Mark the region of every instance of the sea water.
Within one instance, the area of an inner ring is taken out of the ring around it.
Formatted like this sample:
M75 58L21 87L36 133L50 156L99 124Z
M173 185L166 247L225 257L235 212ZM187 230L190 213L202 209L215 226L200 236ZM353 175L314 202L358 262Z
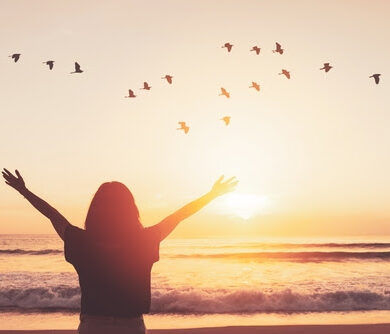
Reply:
M169 239L162 242L160 248L160 261L155 264L152 271L152 300L151 313L145 317L147 326L151 328L168 328L231 325L253 325L319 323L366 323L387 322L390 317L390 239L369 238L317 239L257 239L253 238L227 239ZM80 303L80 293L77 274L71 264L64 261L63 242L57 235L0 235L0 329L77 328Z

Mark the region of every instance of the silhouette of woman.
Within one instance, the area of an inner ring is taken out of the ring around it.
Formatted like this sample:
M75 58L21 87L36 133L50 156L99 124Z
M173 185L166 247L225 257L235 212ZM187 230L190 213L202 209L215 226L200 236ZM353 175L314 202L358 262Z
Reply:
M55 230L64 242L65 259L73 265L78 274L81 292L81 302L80 323L78 329L79 334L102 333L118 334L145 333L143 314L149 313L151 297L151 270L153 263L159 260L159 243L168 236L181 221L198 211L215 198L233 190L238 182L234 177L223 182L223 175L218 179L208 193L191 202L151 227L144 228L139 219L139 213L131 192L124 184L117 182L108 182L101 185L92 199L85 222L85 229L81 229L71 224L54 208L26 188L25 183L19 172L15 170L16 177L5 168L2 173L6 183L15 189L22 195L39 211L50 220Z

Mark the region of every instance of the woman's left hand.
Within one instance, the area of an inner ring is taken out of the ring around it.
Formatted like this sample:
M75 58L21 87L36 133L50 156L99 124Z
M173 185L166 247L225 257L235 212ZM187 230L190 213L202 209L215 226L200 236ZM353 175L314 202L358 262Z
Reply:
M15 170L16 176L15 176L10 172L6 169L4 167L4 171L3 169L2 174L5 180L5 183L12 187L18 191L21 192L26 189L24 180L18 171L19 170Z
M214 184L210 192L216 196L220 196L234 190L238 182L235 177L232 177L227 180L223 182L223 180L224 176L222 175Z

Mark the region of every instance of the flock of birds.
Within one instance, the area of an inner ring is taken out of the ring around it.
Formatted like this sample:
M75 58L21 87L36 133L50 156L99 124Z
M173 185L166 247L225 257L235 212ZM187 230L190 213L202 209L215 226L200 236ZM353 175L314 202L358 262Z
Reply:
M183 121L177 123L181 126L176 130L182 130L186 135L189 131L190 127ZM275 45L275 49L271 51L281 55L285 52L280 43L276 42ZM84 73L79 63L75 61L74 66L75 70L69 74ZM160 79L166 80L170 86L173 82L173 75L166 74L165 76ZM325 72L329 72L333 67L328 63L324 63L322 68L319 69ZM376 73L368 77L373 78L376 84L379 84L381 73ZM234 45L228 42L226 42L221 48L226 48L228 53L231 52ZM221 87L220 90L221 91L220 96L225 96L226 98L230 98L230 93L223 87ZM20 53L16 53L8 56L12 58L16 64L19 60L21 56ZM53 69L55 61L51 60L48 60L42 63L47 65L51 71ZM282 69L279 75L284 75L287 79L291 78L290 72L286 69ZM260 56L261 48L256 45L252 47L249 51L254 52ZM137 96L132 89L128 89L128 95L124 98L136 98ZM225 116L219 120L221 120L224 122L227 127L230 123L231 116ZM257 82L253 82L249 88L253 88L257 91L260 91L260 86ZM145 90L149 91L152 87L150 86L148 82L144 82L141 90Z

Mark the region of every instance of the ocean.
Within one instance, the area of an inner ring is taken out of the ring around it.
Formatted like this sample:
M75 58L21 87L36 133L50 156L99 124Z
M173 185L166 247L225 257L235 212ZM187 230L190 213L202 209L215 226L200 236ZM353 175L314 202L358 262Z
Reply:
M193 327L216 325L251 325L291 323L344 323L387 322L390 317L390 240L382 238L314 239L280 239L276 240L248 238L222 239L169 239L162 242L160 249L160 261L154 265L152 273L152 299L151 314L146 316L146 322L150 328ZM71 328L77 326L80 298L77 275L71 265L65 261L63 253L63 241L56 235L0 235L0 329Z

